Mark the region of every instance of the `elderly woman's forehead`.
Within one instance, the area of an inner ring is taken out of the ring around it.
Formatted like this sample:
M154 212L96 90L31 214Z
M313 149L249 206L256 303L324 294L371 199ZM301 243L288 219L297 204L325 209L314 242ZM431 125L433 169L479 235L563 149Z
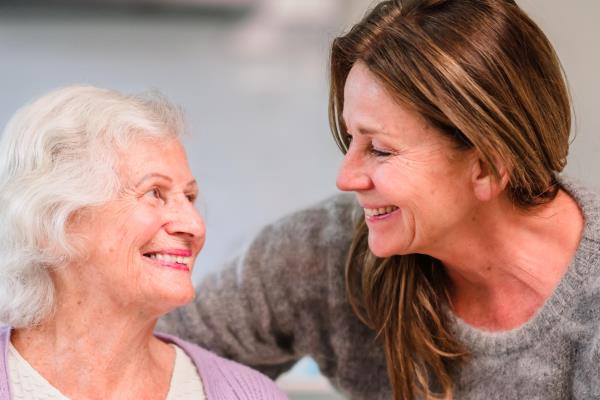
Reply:
M115 145L115 150L120 160L126 160L144 153L150 154L163 153L167 151L173 151L178 148L183 146L180 140L176 137L166 137L144 136L135 136L123 143Z
M159 139L143 137L131 142L126 146L121 147L117 149L117 154L118 170L122 180L138 180L149 174L157 173L166 168L172 174L179 174L189 170L187 159L184 148L181 142L178 138Z

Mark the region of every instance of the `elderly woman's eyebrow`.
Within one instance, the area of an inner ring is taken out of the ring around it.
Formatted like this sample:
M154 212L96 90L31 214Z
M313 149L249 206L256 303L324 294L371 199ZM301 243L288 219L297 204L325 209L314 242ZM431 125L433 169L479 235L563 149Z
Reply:
M194 178L194 180L192 180L186 184L186 190L187 188L192 189L196 189L198 185L197 186L197 182Z
M171 177L158 173L149 173L141 178L136 184L135 187L139 187L141 185L146 181L150 179L157 178L165 180L171 183L174 181ZM186 189L193 189L197 188L197 183L195 179L189 181L185 186Z
M146 181L153 178L158 178L166 180L170 182L172 182L172 178L168 176L162 174L156 173L149 173L144 176L137 182L135 186L139 186Z

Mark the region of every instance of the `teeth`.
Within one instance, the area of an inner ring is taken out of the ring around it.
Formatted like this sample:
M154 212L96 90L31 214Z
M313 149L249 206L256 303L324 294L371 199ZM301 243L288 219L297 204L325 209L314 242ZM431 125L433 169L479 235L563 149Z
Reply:
M172 263L176 263L180 264L191 265L192 259L192 257L188 257L178 256L168 254L156 253L151 253L148 257L155 260L167 262Z
M388 207L376 208L372 208L374 209L368 208L364 208L365 215L368 217L377 216L387 214L392 212L399 208L395 206L386 206Z

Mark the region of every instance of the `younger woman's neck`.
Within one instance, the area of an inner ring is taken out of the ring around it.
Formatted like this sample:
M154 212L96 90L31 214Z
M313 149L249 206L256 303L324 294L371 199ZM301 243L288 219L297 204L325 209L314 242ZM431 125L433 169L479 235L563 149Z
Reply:
M552 293L567 270L579 244L584 222L581 211L575 201L565 192L561 190L553 201L534 210L526 211L517 209L506 199L483 210L476 218L475 229L467 229L440 258L446 268L452 284L452 300L455 313L470 324L487 330L507 330L521 325L530 319Z

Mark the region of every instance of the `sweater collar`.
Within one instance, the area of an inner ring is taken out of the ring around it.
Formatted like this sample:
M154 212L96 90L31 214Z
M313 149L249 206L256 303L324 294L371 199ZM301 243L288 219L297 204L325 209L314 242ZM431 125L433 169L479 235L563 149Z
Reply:
M520 327L508 331L492 332L474 328L449 311L450 324L457 337L472 353L481 354L498 355L520 351L543 342L549 342L561 336L573 340L579 340L590 321L580 319L586 313L581 309L589 302L583 297L594 296L595 291L588 287L600 278L600 195L590 190L573 180L565 177L559 177L559 183L577 202L582 211L585 222L582 237L575 255L565 274L552 294L534 316Z
M209 361L210 356L209 352L175 337L170 335L155 333L156 337L165 342L174 344L181 348L192 360L197 369L204 386L205 391L210 390L214 385L210 385L211 375L207 369L207 362L203 361ZM0 400L10 400L10 381L8 373L8 352L10 339L12 330L10 326L0 326ZM212 398L208 392L207 394L208 398Z

